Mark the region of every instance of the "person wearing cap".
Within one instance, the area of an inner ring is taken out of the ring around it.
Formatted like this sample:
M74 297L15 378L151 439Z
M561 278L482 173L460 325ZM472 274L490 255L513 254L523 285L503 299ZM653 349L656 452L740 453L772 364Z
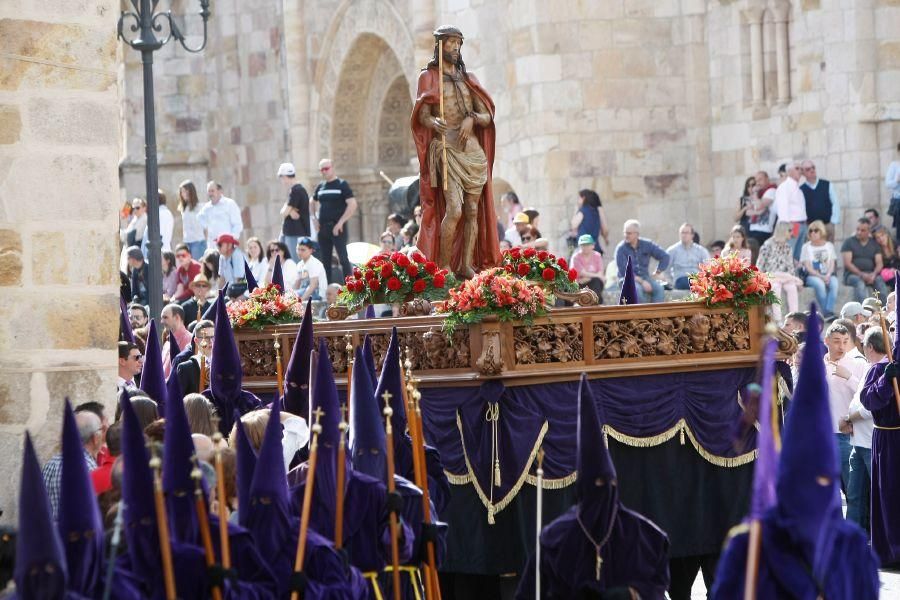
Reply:
M709 253L707 249L694 241L695 232L693 226L688 223L683 223L679 229L680 242L672 245L666 250L671 259L669 273L675 289L682 290L690 289L689 275L696 273L700 264L709 259Z
M842 308L840 314L841 318L850 320L855 326L866 321L873 313L871 308L866 307L860 302L852 301L846 303Z
M603 300L602 294L605 285L604 274L604 264L602 254L596 250L596 240L589 234L583 234L578 239L578 250L571 255L570 262L570 267L574 268L578 273L576 281L579 285L585 285L596 293L601 304Z
M132 300L144 304L148 304L148 278L149 280L148 266L143 253L140 248L136 246L131 246L126 251L129 278L133 295Z
M297 264L297 274L292 286L297 292L300 299L304 301L309 300L324 300L328 284L324 265L313 254L316 249L316 244L308 237L304 236L299 239L296 248L296 252L300 259Z
M782 439L782 447L775 479L775 502L762 514L756 598L827 598L831 600L863 598L877 598L879 594L878 561L869 547L866 534L857 524L843 519L838 491L840 473L828 395L825 366L819 358L820 353L808 347L802 358L794 394ZM743 598L750 536L748 524L742 524L732 530L720 560L710 597L715 600ZM809 322L809 343L819 343L819 320L814 309Z
M233 285L240 282L246 282L245 263L244 255L239 248L239 241L235 237L228 233L223 233L216 238L216 243L219 254L219 258L218 283L220 288L224 288L225 284Z
M602 427L605 417L602 405L598 406L586 376L582 375L578 393L576 459L578 477L576 483L576 504L544 528L540 534L541 564L536 564L532 553L525 568L516 596L520 600L535 599L535 572L540 568L542 599L550 600L576 598L663 598L670 582L667 535L654 523L642 515L625 507L619 499L616 470L606 445Z
M198 260L193 259L189 246L185 243L180 243L175 248L175 257L177 265L176 277L177 285L173 299L180 303L188 300L191 296L190 284L196 276L202 272L202 267Z
M311 224L308 192L303 185L296 180L296 173L295 166L288 162L280 165L277 171L277 176L282 186L287 192L288 198L280 210L280 214L283 218L281 234L279 239L287 245L292 257L295 261L299 260L295 250L299 237L310 236L311 230Z
M512 226L505 231L504 238L510 242L514 246L518 246L522 244L522 234L527 229L530 224L530 220L527 214L523 212L519 212L512 218Z
M209 199L200 210L198 217L200 223L206 231L207 248L214 248L216 239L223 233L230 233L235 239L239 237L243 229L241 211L235 201L224 195L222 185L214 180L207 183L207 195Z
M184 320L185 324L189 326L200 318L203 314L209 301L208 297L211 289L211 285L207 277L201 272L196 275L188 286L193 296L180 304L185 313Z

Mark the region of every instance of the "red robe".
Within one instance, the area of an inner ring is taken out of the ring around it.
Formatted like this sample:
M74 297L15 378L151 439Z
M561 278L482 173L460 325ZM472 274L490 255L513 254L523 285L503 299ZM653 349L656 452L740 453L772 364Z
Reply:
M442 186L432 187L427 161L428 149L435 132L419 123L418 114L424 104L439 105L438 71L435 66L421 71L418 81L417 96L411 119L411 127L420 166L420 202L422 206L422 219L417 247L431 260L437 260L440 253L440 226L445 214L445 204ZM468 74L465 80L472 95L478 97L489 110L492 122L486 127L474 126L474 133L487 158L487 181L483 189L478 208L478 230L474 249L473 268L477 271L498 265L501 260L496 226L497 218L493 204L492 183L492 170L494 159L496 132L494 122L494 103L473 74ZM453 246L451 262L453 269L459 269L462 260L465 216L459 220Z

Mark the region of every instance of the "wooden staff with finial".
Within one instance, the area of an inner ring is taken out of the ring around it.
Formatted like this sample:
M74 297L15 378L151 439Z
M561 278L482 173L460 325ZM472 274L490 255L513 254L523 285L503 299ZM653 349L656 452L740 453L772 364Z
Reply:
M280 351L281 346L279 338L280 338L280 333L273 333L274 341L273 347L275 352L276 364L277 389L279 394L283 394L284 382L283 369L281 352Z
M385 404L383 411L385 418L387 477L387 487L390 494L394 493L396 489L394 478L395 472L393 441L393 431L391 423L392 410L390 406L390 400L392 396L386 389L382 396ZM397 515L391 511L389 515L389 520L391 543L391 557L394 600L401 600L401 590L399 566L399 537Z
M199 343L199 378L198 391L201 392L206 389L206 360L205 353L208 343L204 338Z
M422 491L423 514L426 525L431 525L433 521L430 508L430 496L428 484L427 469L421 411L418 402L422 395L416 388L412 373L411 349L406 347L406 359L401 369L402 385L404 396L404 402L408 407L408 427L412 442L414 470L416 484ZM441 596L439 579L436 564L436 553L433 541L428 541L426 546L427 554L427 566L425 570L426 596L428 596L428 590L432 589L432 595L429 599L434 598L440 600Z
M206 565L211 570L215 565L215 557L209 524L209 519L207 511L206 501L203 494L201 482L202 478L202 471L200 470L196 455L193 457L194 467L191 472L191 477L194 481L195 485L195 507L199 524L201 539L203 545ZM218 584L213 583L211 592L213 600L222 600L222 591Z
M336 486L335 537L334 541L335 549L341 550L343 546L343 525L344 521L345 487L346 457L346 433L348 426L346 419L346 405L341 405L342 418L339 424L339 434L340 438L338 447L336 471Z
M176 585L173 567L171 546L162 484L161 469L161 460L156 454L156 449L151 448L152 456L150 460L150 466L153 471L154 491L154 499L163 575L166 600L177 600Z
M312 413L314 422L311 428L312 437L311 437L305 487L301 513L300 528L294 566L294 573L302 573L305 555L311 509L317 457L318 436L321 431L320 418L324 413L318 406ZM299 600L299 594L296 590L291 592L290 600Z
M220 447L223 437L218 431L211 437L216 446L215 459L216 483L218 503L219 534L220 540L221 557L223 569L227 570L231 568L230 541L228 527L229 513L225 488L224 466L222 460L222 452Z
M439 38L437 42L438 46L438 62L439 78L438 82L439 94L439 112L441 121L444 122L445 115L444 108L444 86L443 81L444 77L443 58L443 39ZM442 136L442 190L448 191L448 176L447 155L446 132Z

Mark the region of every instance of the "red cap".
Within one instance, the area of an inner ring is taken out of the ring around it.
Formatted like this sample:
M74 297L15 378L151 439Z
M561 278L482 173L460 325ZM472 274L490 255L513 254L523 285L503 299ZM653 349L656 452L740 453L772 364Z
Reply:
M229 233L223 233L218 236L215 241L217 245L224 243L230 243L234 245L239 245L239 240L234 237Z

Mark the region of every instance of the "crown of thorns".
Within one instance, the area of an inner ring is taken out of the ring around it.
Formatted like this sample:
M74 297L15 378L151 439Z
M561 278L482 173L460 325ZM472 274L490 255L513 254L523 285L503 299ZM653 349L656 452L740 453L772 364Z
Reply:
M442 25L435 30L433 34L436 39L445 37L454 36L464 39L462 32L457 28L453 26L449 25Z

